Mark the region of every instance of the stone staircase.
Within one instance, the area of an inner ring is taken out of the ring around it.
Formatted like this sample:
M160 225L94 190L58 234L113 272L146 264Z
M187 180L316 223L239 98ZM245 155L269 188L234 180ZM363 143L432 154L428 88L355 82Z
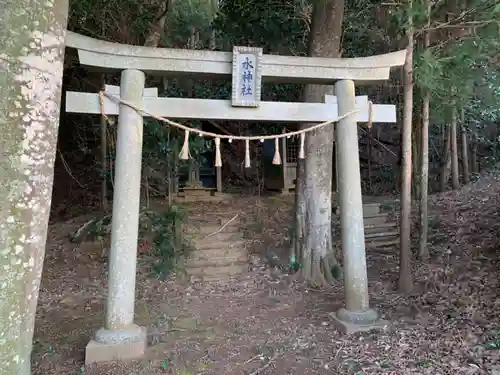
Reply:
M232 276L246 272L248 268L248 256L242 232L240 229L240 221L238 217L234 219L234 213L228 214L215 213L210 215L205 215L202 217L190 216L189 222L184 231L186 236L191 242L195 249L185 261L186 272L190 280L207 282L223 280L227 279Z
M396 216L387 210L382 210L379 203L365 203L363 206L364 226L365 232L365 244L367 250L375 249L382 250L386 250L393 249L399 245L400 241L399 222ZM340 247L340 225L338 217L339 213L337 208L335 212L337 216L337 221L335 226L334 233L338 240L336 245Z

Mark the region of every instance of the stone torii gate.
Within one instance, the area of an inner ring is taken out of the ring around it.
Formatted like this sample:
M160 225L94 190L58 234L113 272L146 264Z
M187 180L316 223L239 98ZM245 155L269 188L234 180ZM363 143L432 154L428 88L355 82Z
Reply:
M263 55L260 48L234 47L233 53L208 51L154 48L110 43L67 32L66 46L78 50L79 64L105 71L121 71L119 98L132 103L152 114L168 118L320 123L341 118L335 126L340 205L341 238L344 262L345 294L345 306L332 317L344 333L381 325L378 314L369 307L358 145L357 122L396 122L396 111L393 105L370 105L366 96L355 96L355 82L359 84L387 80L393 67L404 65L406 50L377 56L348 59ZM109 258L109 277L106 321L104 327L98 330L86 349L86 363L142 357L146 347L146 329L134 324L135 288L142 150L143 115L131 107L106 98L102 109L98 93L67 92L66 97L66 112L117 115L118 120L111 242ZM161 98L145 90L145 74L166 76L233 77L233 91L232 100ZM324 103L260 102L260 81L273 82L334 84L336 97L327 96ZM239 62L249 59L256 66L250 80L251 90L242 86ZM342 117L356 109L356 115Z

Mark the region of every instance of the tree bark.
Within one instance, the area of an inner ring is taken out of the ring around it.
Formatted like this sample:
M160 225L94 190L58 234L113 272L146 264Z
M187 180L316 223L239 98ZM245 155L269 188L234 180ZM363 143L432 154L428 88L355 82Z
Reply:
M459 176L458 151L457 138L457 114L455 106L455 103L453 103L453 107L451 110L451 123L450 127L451 129L450 133L451 140L450 138L451 144L451 164L452 186L453 189L460 189Z
M372 188L372 164L371 166L372 160L372 136L373 138L371 126L367 131L368 143L368 162L367 160L368 166L368 190L371 195L373 193Z
M413 59L414 37L414 30L412 12L412 0L408 1L408 22L407 37L408 41L406 58L404 68L404 104L403 125L402 148L402 179L401 202L401 219L400 252L400 265L398 286L400 291L404 293L410 293L413 288L413 283L411 271L411 205L412 207L411 194L412 162L412 126L413 104Z
M474 136L473 145L472 143L471 152L471 172L475 174L479 172L479 168L477 158L478 145L477 136Z
M445 125L445 132L446 138L444 141L444 145L442 165L442 169L440 179L440 189L442 193L447 190L448 182L450 177L451 165L451 125Z
M419 250L419 257L422 259L426 259L429 257L429 253L427 245L428 237L428 191L429 169L429 128L430 94L427 90L424 94L422 106L422 118L421 141L421 163L420 194L420 227ZM428 49L430 44L430 31L425 32L424 49ZM427 7L428 21L427 25L430 26L431 1L427 0Z
M469 169L468 141L467 132L464 122L464 117L462 116L461 134L462 146L462 156L463 174L464 184L468 184L470 182Z
M161 40L161 37L165 29L166 20L171 6L172 0L164 0L164 1L159 8L155 19L152 24L148 35L145 40L144 46L150 47L157 48ZM145 199L147 207L149 208L150 186L148 180L148 173L145 168L142 171L142 175L144 190Z
M107 145L107 121L105 116L101 114L100 119L100 135L101 167L102 172L101 191L101 207L106 214L109 210L108 191L107 187L108 179L108 168ZM101 90L105 90L105 74L102 74L101 79Z
M33 0L3 2L3 27L0 36L0 47L2 54L0 65L2 72L1 89L2 115L0 145L2 156L0 160L0 241L0 266L2 270L0 288L0 360L3 374L27 375L31 373L30 360L36 310L46 245L47 230L50 210L59 121L65 38L68 13L68 0L45 1Z
M217 48L217 44L216 31L214 28L211 33L209 47L211 50L215 50ZM215 19L219 10L220 7L219 0L211 0L212 11L213 15L213 19Z
M413 116L412 127L412 194L413 200L418 201L421 195L421 174L422 152L421 148L422 144L422 129L423 123L422 115L421 111L413 111L412 116Z
M419 256L422 260L428 258L429 254L427 245L428 235L428 191L429 169L429 150L428 146L429 142L429 115L430 99L429 94L426 94L423 100L422 116L423 114L421 141L422 152L421 159L420 202L420 228L419 251Z
M301 261L304 266L303 273L305 280L314 285L322 285L332 281L331 266L330 262L335 261L332 247L331 228L332 206L331 196L332 186L332 164L334 133L333 127L325 127L312 133L307 134L305 147L306 159L298 163L297 172L296 197L296 227L295 252L301 254ZM344 7L344 0L319 0L314 3L311 29L309 37L309 56L330 57L339 57L340 53ZM323 103L325 99L325 94L333 94L333 86L315 85L306 85L304 92L304 101ZM301 128L307 128L311 124L303 124Z
M146 38L144 46L154 47L158 47L160 40L165 28L166 19L168 14L169 8L170 10L172 0L164 0L161 7L158 10L156 18L151 26L150 32Z

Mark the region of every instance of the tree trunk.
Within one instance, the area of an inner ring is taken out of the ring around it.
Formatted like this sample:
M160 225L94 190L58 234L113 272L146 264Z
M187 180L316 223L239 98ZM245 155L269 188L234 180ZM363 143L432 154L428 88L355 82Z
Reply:
M165 25L168 14L171 4L172 0L165 0L159 8L157 12L156 18L154 19L149 32L145 40L144 46L150 47L157 48L160 42L163 33L165 29ZM146 205L149 209L150 186L148 179L148 174L144 168L142 174L144 190Z
M460 189L459 176L458 151L457 138L457 114L455 104L453 104L453 108L451 110L451 123L450 127L451 129L450 133L451 149L451 163L452 185L452 189Z
M108 168L107 145L107 120L105 116L101 114L100 119L100 135L101 167L102 172L101 191L101 207L106 214L109 210L108 193L107 185L108 181ZM101 76L101 90L105 89L106 76L103 73Z
M368 143L368 190L369 194L373 194L372 187L372 164L371 166L372 160L372 136L373 138L371 126L367 131Z
M446 137L444 141L444 148L443 152L442 169L440 179L440 188L441 192L447 191L448 182L450 177L451 165L451 126L445 124L445 133L444 131Z
M463 174L464 184L468 184L470 181L469 170L468 141L466 128L464 123L463 125L463 118L462 120L461 132L462 148L462 154Z
M477 157L478 145L477 137L475 135L471 149L471 172L475 174L479 172Z
M27 375L31 373L30 359L37 303L44 258L51 201L59 121L65 38L68 13L68 0L58 0L47 2L36 0L23 0L19 2L5 2L3 8L3 31L0 38L2 81L1 79L3 117L0 147L3 156L0 160L0 254L1 282L0 293L0 356L3 374Z
M428 235L428 191L429 169L429 128L430 94L427 90L424 94L422 106L422 118L421 141L421 168L420 187L420 227L419 250L419 257L422 259L426 259L429 257L429 253L427 245ZM427 50L430 44L430 31L425 32L424 49ZM430 25L431 1L427 0L428 28Z
M215 50L217 48L217 44L216 31L214 28L211 33L209 47L211 50ZM214 21L216 17L220 7L219 0L212 0L211 2L213 17Z
M428 146L429 142L429 116L430 98L429 94L425 94L423 101L423 106L422 111L423 119L422 124L421 145L422 149L421 162L420 199L420 228L419 251L419 256L422 260L428 258L429 254L427 246L428 232L428 191L429 169L429 150Z
M172 0L165 0L162 5L158 10L157 15L152 25L149 33L145 41L144 46L154 47L158 47L160 40L165 28L166 19L168 14L169 8L170 10Z
M333 127L325 127L306 135L306 159L298 164L296 194L296 240L295 252L300 245L301 260L304 266L303 273L305 280L314 285L323 285L328 282L332 281L331 266L330 262L335 261L332 248L331 227L332 205L331 199L332 183L332 164L334 133ZM344 7L344 0L319 0L314 3L311 29L309 37L309 56L330 57L339 57L340 53ZM304 101L322 103L325 99L325 94L332 94L333 86L311 85L306 85L304 92ZM303 124L301 128L308 128L310 124Z
M421 189L421 172L422 152L421 148L422 144L421 139L422 141L422 113L418 111L413 111L412 132L412 196L414 201L418 201L420 199Z
M413 283L411 271L411 210L412 206L411 195L412 161L412 126L413 104L413 62L414 32L412 12L412 0L408 4L408 23L407 37L408 41L407 52L404 68L404 104L403 125L402 148L402 175L401 208L400 263L399 278L398 286L400 291L404 293L410 293L413 288Z

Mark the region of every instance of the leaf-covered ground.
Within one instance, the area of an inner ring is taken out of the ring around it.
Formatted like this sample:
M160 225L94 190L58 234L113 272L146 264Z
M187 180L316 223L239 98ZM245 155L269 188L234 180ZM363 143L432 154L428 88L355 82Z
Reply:
M250 266L249 272L229 282L208 285L194 284L184 287L174 280L160 281L152 279L141 261L137 290L137 322L148 327L150 345L145 359L127 364L114 364L83 369L84 348L92 333L103 324L106 293L106 261L97 245L88 244L79 248L67 241L67 235L86 219L52 225L38 310L35 348L33 358L35 374L51 375L88 374L92 375L201 374L227 375L344 374L483 374L500 375L500 246L500 171L483 175L477 182L458 191L433 196L430 203L432 216L430 242L431 260L428 264L414 263L415 294L406 297L394 292L398 271L398 252L368 253L371 304L391 323L388 331L347 336L335 331L329 314L343 305L343 286L341 282L326 290L310 290L296 280L261 263ZM245 212L249 247L266 255L271 248L277 251L286 245L292 198L243 198L221 205L196 205L198 212L220 210Z

